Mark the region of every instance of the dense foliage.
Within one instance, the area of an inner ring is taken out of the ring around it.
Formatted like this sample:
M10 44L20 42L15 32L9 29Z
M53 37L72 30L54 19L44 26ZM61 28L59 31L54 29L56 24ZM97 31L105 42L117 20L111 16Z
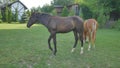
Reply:
M120 4L120 1L110 0L74 0L81 5L83 18L86 19L90 18L94 18L98 20L100 27L105 27L103 26L107 24L105 23L109 23L109 21L115 21L119 19L120 17L120 6L119 8Z
M63 8L61 16L65 17L68 16L69 12L68 8L65 6L63 7L65 8Z
M51 13L54 8L52 5L49 5L48 4L44 5L41 9L41 12L50 13Z
M74 3L74 0L53 0L52 3L52 5L64 5L62 6L70 5Z
M46 4L42 7L38 6L40 7L33 8L35 7L31 8L32 9L28 12L24 12L27 13L28 17L29 17L32 12L42 12L49 13L53 15L57 15L57 13L55 9L54 8L55 5L59 5L66 6L73 4L79 4L80 6L80 17L82 17L84 19L95 18L98 22L101 28L102 27L103 27L107 24L105 23L109 23L110 20L110 22L113 21L117 21L117 23L116 24L120 22L118 21L120 17L120 0L114 1L116 0L52 0L51 5ZM9 9L6 7L7 8L4 14L1 15L0 13L0 20L2 17L2 21L4 21L10 23L12 21L18 21L17 18L17 14L16 12L14 16L12 16L10 9ZM74 12L72 10L68 10L65 6L62 11L61 16L70 16L74 15ZM10 0L11 2L15 0ZM25 17L24 15L27 15L25 14L22 16ZM117 26L114 24L115 25L111 27Z

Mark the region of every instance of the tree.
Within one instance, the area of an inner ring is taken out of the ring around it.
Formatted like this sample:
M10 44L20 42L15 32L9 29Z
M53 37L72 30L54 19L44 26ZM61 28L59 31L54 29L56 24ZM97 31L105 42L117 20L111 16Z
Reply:
M61 16L64 16L65 17L69 15L69 12L67 7L65 5L64 8L63 8Z
M2 18L1 9L0 12L0 23L2 23Z
M75 14L76 13L72 10L69 11L69 16L74 16Z
M45 5L41 8L41 12L50 13L53 11L54 7L51 5L45 4L47 5Z
M120 0L119 1L111 0L79 0L80 2L79 2L82 8L83 16L85 19L88 18L93 18L97 19L99 24L101 25L99 26L104 26L106 22L106 21L113 20L118 20L120 18L120 14L119 11L120 13L120 8L117 6L120 6ZM78 0L74 0L77 2Z
M10 23L12 22L12 12L10 8L8 8L8 17L7 22Z
M2 19L4 22L8 22L8 16L9 12L8 14L9 9L7 5L6 6L4 9L6 9L2 11Z
M54 0L50 3L53 5L61 5L65 6L70 5L74 3L74 0Z
M13 14L12 19L14 22L18 22L18 9L16 7L15 11L16 12L11 14Z
M28 17L26 16L28 16L26 12L24 12L21 18L20 24L21 23L26 23L28 19Z
M29 18L31 14L31 13L28 9L26 12L26 13Z
M41 12L41 7L39 6L36 8L38 12Z
M38 12L38 10L34 7L31 8L31 13L36 12Z
M53 14L51 15L55 15L53 16L57 15L57 11L55 9L51 12Z
M79 14L83 14L83 18L86 19L92 18L93 13L92 13L91 9L87 6L83 4L81 4L82 11L80 12L83 12Z
M109 14L110 16L110 18L115 18L113 19L118 20L119 17L120 19L120 15L119 11L120 13L120 8L117 6L120 6L120 1L118 0L119 1L111 0L99 0L98 3L103 6L104 6L105 10L104 8L106 14Z

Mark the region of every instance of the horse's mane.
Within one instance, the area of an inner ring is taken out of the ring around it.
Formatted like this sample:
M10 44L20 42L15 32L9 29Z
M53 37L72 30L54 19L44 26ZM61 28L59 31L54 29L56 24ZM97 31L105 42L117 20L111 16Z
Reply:
M50 14L46 13L39 13L42 14L44 16L52 16Z
M53 16L47 13L44 13L36 12L31 13L34 14L42 16Z
M46 25L47 25L49 20L51 19L52 15L51 15L47 13L34 12L34 14L33 12L31 16L35 17L36 18L38 19L36 20L43 24Z

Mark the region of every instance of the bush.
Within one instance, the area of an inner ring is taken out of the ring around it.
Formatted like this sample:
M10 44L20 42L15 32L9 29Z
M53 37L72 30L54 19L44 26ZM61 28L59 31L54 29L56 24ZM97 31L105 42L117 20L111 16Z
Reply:
M28 15L24 12L21 18L20 23L26 23L28 20Z
M0 23L2 23L2 15L0 10Z
M99 22L100 27L104 27L106 22L107 22L110 16L108 15L103 14L105 13L104 9L101 9L99 12L99 14L97 18L98 24Z
M107 20L107 17L105 15L101 14L102 15L99 15L97 19L100 26L100 27L104 27L105 24Z
M57 15L57 11L55 9L50 13L55 16Z
M64 8L63 8L61 16L65 17L69 15L69 11L67 7L65 5Z
M119 18L116 22L115 20L115 24L114 27L120 31L120 20Z
M69 15L70 16L74 16L75 14L76 13L72 10L70 10Z
M2 23L2 20L0 18L0 23Z
M83 19L87 19L92 18L92 14L93 14L89 7L87 6L82 4L81 7L80 11L80 15ZM81 13L82 13L82 14L81 15Z

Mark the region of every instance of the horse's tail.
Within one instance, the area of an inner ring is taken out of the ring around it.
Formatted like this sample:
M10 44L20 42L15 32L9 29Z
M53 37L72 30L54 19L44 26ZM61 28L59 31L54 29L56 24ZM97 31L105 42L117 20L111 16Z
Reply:
M92 25L92 30L95 31L97 27L95 22L93 22Z
M98 24L96 20L94 20L94 22L92 24L92 29L93 31L97 30Z

